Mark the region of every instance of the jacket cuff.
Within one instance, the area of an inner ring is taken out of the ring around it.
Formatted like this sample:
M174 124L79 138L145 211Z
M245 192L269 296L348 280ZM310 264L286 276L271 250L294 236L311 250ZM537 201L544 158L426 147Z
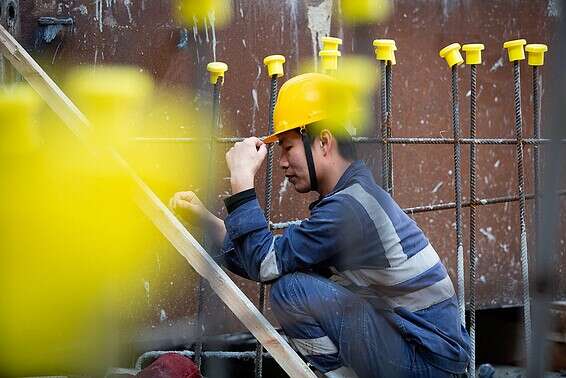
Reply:
M237 193L231 196L224 199L225 206L229 215L231 213L235 210L240 206L244 204L257 198L256 193L254 188L250 188L250 189Z
M262 210L256 197L254 199L244 203L239 206L225 218L225 224L227 232L231 240L235 240L244 235L259 229L268 228L268 225Z

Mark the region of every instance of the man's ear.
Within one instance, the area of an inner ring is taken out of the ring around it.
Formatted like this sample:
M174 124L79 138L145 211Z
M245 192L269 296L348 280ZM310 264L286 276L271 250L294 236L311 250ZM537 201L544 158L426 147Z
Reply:
M320 147L323 153L323 155L327 155L330 151L332 147L333 149L334 139L332 134L328 129L324 129L320 132L319 137L320 143Z

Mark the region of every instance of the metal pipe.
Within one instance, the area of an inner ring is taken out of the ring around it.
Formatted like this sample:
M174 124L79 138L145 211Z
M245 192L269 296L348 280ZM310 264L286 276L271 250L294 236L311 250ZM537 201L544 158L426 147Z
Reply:
M530 355L531 337L531 318L530 307L529 284L528 249L527 242L525 212L526 206L526 201L524 187L523 144L521 143L522 137L522 122L521 101L520 72L519 60L513 61L514 106L516 139L517 141L516 148L518 184L519 204L520 240L520 256L522 275L523 309L526 357Z
M457 253L456 257L457 263L457 294L461 323L465 326L464 278L464 265L462 227L461 204L462 200L461 185L461 146L459 141L460 137L459 108L458 83L458 64L451 66L452 73L451 78L452 121L454 141L454 169L455 205L456 239Z
M476 144L470 144L470 200L469 204L470 210L470 242L469 279L469 291L470 299L469 312L470 348L471 352L469 368L469 377L476 377L475 368L475 352L476 330L476 320L475 316L476 306L476 216L476 182L477 178L476 165ZM472 63L471 67L470 112L470 138L474 139L476 135L477 89L477 65Z

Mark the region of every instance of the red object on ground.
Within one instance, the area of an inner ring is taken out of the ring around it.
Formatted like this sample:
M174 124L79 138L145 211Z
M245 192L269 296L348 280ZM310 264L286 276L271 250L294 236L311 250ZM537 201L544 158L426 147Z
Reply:
M152 363L137 374L136 377L147 378L201 378L201 375L195 363L190 359L184 356L174 353L169 353L161 356Z

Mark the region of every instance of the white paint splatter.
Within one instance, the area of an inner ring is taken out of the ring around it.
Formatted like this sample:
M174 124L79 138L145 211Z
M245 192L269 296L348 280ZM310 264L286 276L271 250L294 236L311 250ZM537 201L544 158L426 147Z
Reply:
M131 11L131 0L123 0L123 4L126 9L128 14L129 21L130 25L133 21L133 19Z
M443 181L442 181L438 183L437 184L434 188L433 187L432 193L436 193L443 184Z
M503 57L500 57L494 64L490 69L489 71L492 72L496 71L498 68L503 67Z
M95 17L94 19L98 21L99 27L99 31L102 32L103 30L103 5L102 0L95 0Z
M88 15L88 8L83 4L82 4L77 7L73 8L73 11L79 11L81 15Z
M295 58L296 68L298 68L299 62L299 42L298 27L298 23L297 0L287 0L289 4L290 26L291 34L291 38L293 42L294 46L294 50Z
M150 285L149 281L144 280L144 287L146 295L147 302L149 303L149 297Z
M550 17L560 17L561 9L561 5L559 1L557 0L549 0L547 7L547 15Z
M287 177L285 177L284 181L280 184L279 195L279 205L283 204L282 203L283 195L287 192L288 188L289 181Z
M307 12L308 22L308 27L311 33L313 51L314 69L317 70L318 64L318 52L322 44L322 37L328 36L330 32L332 9L333 0L323 0L318 6L308 6Z
M214 11L210 11L208 15L208 17L211 29L212 35L212 40L213 58L215 62L216 60L216 50L217 42L215 30L215 13Z
M500 160L498 160L494 163L494 167L497 168L500 166Z
M161 309L160 312L160 322L162 322L168 319L167 315L164 309Z
M488 240L489 241L495 241L496 239L496 238L492 232L492 227L488 227L484 228L481 228L479 229L480 233L484 235Z

